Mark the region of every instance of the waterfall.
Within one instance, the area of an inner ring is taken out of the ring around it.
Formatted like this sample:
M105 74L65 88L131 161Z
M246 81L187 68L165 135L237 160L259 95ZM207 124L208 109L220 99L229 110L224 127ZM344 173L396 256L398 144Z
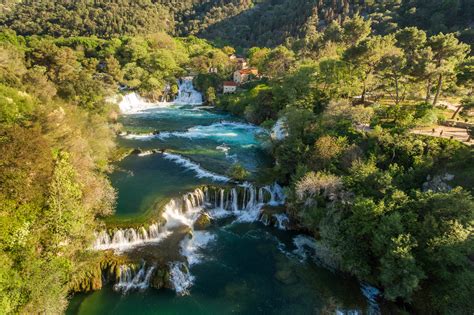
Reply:
M224 189L220 189L220 208L223 209L224 209L224 193L225 193Z
M122 100L119 104L120 111L124 114L133 114L150 109L159 107L162 105L159 103L153 103L149 102L141 97L141 96L134 92L129 94L125 95Z
M157 223L151 225L147 228L143 227L137 228L119 229L114 232L112 236L105 230L96 234L96 240L92 248L98 250L107 250L111 249L119 251L127 250L137 246L143 245L147 243L157 243L163 240L169 236L174 228L181 226L187 226L192 227L195 220L204 207L205 199L205 193L199 188L194 191L186 194L181 197L170 200L164 207L162 217L166 223L161 225Z
M192 227L194 222L202 211L210 205L214 205L215 209L208 211L213 218L219 218L235 214L237 222L252 222L258 220L262 208L265 204L274 205L284 204L285 196L281 187L277 184L258 188L248 183L239 186L228 189L216 188L197 189L178 198L171 199L163 208L162 218L165 224L154 223L147 227L119 229L110 234L106 230L96 233L96 241L92 247L96 250L109 250L124 251L143 244L160 242L169 236L174 228L181 226ZM283 228L288 217L277 216L278 227Z
M288 217L287 215L283 213L278 213L280 214L274 214L273 216L276 220L275 227L276 227L282 230L286 230L289 223L290 222Z
M137 289L140 290L146 290L149 286L150 280L152 276L155 269L155 266L147 267L145 262L143 263L138 271L137 271L132 267L125 265L120 266L120 271L119 280L114 286L114 290L119 291L126 293L131 290Z
M175 99L173 103L179 105L202 105L203 101L202 94L195 90L192 81L192 77L184 77L178 81L179 89L177 98Z
M231 193L232 207L232 211L236 212L239 211L238 204L238 197L236 188L232 188Z
M96 240L93 247L97 250L109 250L124 251L147 243L160 242L172 234L176 227L185 226L193 229L194 223L205 209L214 218L224 217L229 215L236 216L235 222L253 222L258 220L263 204L282 204L285 197L281 188L278 184L257 188L251 184L246 183L234 187L226 188L206 187L197 189L178 198L171 199L163 208L162 219L165 223L161 224L156 223L146 227L119 229L110 234L106 231L102 231L96 234ZM189 294L189 289L193 284L194 278L187 267L200 262L203 258L200 251L215 239L215 235L205 231L193 231L192 236L188 235L180 242L180 254L186 258L186 262L174 262L169 264L170 272L170 280L177 294L182 295ZM146 289L155 270L154 266L148 267L143 264L138 270L126 265L120 266L120 275L114 289L125 293L133 289ZM286 217L282 217L278 220L278 225L283 227ZM206 209L213 206L213 210Z
M202 94L195 90L192 81L192 77L185 77L178 81L179 88L178 95L174 101L175 102L150 102L143 98L138 94L134 92L129 94L125 95L120 103L118 104L120 109L123 114L134 114L142 112L151 109L162 107L166 107L170 105L202 105L203 101Z
M122 251L141 244L159 242L168 236L171 233L162 229L157 223L150 225L147 230L145 227L135 228L119 229L114 232L111 237L106 230L96 233L96 240L93 248L97 250L105 250L112 249Z
M241 222L252 222L258 220L262 207L266 204L275 206L284 204L285 200L285 196L281 187L277 184L258 188L253 185L248 183L243 184L229 189L218 188L212 193L213 188L209 188L212 192L207 194L209 200L206 201L207 204L214 205L214 209L209 210L210 215L215 218L219 218L233 215L237 217L236 221ZM282 217L282 224L284 224Z
M381 314L380 308L378 303L377 300L379 298L381 291L376 288L367 284L362 284L361 286L361 290L363 294L366 298L369 305L368 309L367 314L372 315L377 315Z
M170 264L170 280L174 289L178 295L189 295L189 288L193 285L194 278L189 272L188 267L182 262L174 262Z
M285 139L289 135L288 130L288 128L286 118L282 118L278 119L271 131L271 136L273 140L277 140L280 141Z

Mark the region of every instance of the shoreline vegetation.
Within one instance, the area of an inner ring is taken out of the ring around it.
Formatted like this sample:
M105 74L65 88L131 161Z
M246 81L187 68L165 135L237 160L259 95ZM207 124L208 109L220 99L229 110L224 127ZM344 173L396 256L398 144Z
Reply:
M121 130L118 106L111 99L122 89L135 92L152 101L171 101L178 92L177 79L190 73L195 74L194 83L207 104L270 130L277 124L285 135L272 141L271 154L276 163L264 178L284 185L287 198L285 211L300 229L316 238L342 272L380 288L384 299L400 312L444 314L472 312L473 285L474 148L452 139L411 134L413 128L436 128L440 122L451 120L465 123L468 138L474 137L474 61L470 47L473 32L465 21L474 10L462 0L454 11L458 19L439 9L439 24L420 19L414 27L406 21L421 14L404 3L389 10L380 4L358 8L343 0L344 6L328 13L317 6L298 28L277 31L288 40L274 43L261 28L251 36L236 40L236 50L228 37L216 38L226 27L226 17L211 15L180 15L178 7L170 14L167 7L144 1L113 7L69 8L73 10L92 10L106 22L103 26L91 21L71 35L71 21L53 0L30 4L8 0L0 6L0 252L0 313L64 313L71 293L101 289L108 279L119 279L118 265L130 264L130 268L141 268L139 260L106 252L90 251L97 230L138 227L159 219L168 199L160 201L140 216L114 217L116 193L107 176L118 162L139 149L117 148L116 137ZM240 86L235 94L222 94L222 83L229 80L238 66L230 57L237 50L246 56L249 65L258 69L261 75ZM253 15L266 8L277 17L282 8L252 4L226 8L232 21L246 21L236 13L252 8ZM160 288L169 286L169 268L162 262L151 287ZM109 9L121 16L133 10L136 25L127 20L113 22L104 15ZM194 36L172 37L177 23L180 36L187 32L187 21L196 21L190 33L202 35L209 41ZM171 240L167 254L175 255L180 240ZM249 172L236 166L235 174L243 181ZM48 17L26 20L50 9ZM442 105L440 101L458 104L457 110ZM427 12L422 1L413 1ZM204 27L204 19L215 23ZM269 214L282 208L268 208Z

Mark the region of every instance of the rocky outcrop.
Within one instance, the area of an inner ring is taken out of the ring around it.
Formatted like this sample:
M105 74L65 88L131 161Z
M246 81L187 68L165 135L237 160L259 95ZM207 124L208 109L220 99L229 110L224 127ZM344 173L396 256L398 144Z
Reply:
M447 174L441 175L437 175L433 177L432 177L428 174L427 180L423 185L422 187L424 192L428 191L439 192L449 192L453 188L446 182L454 180L454 175L446 173Z
M169 266L165 265L163 265L157 267L151 279L150 283L150 287L154 288L155 289L160 289L165 288L172 289L172 287L170 279L170 273Z
M286 210L284 206L271 206L267 205L262 208L260 213L259 220L261 222L267 226L271 226L279 228L284 230L288 230L293 229L294 225L286 214L285 210Z
M194 229L197 230L204 230L208 228L211 224L211 219L209 215L207 213L203 212L204 213L201 213L194 223Z
M74 273L70 282L69 283L69 290L71 293L88 292L99 290L106 284L110 282L114 283L120 276L120 265L131 263L127 257L123 256L117 256L110 253L105 253L92 260L86 263Z

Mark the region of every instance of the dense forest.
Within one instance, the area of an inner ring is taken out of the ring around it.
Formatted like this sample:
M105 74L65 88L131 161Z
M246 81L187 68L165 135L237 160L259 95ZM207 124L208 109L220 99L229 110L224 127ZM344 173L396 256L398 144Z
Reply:
M279 121L287 136L273 141L270 151L275 160L275 167L262 175L261 181L277 181L287 186L288 213L332 252L321 259L327 264L383 289L383 296L407 313L471 314L473 290L474 151L471 147L453 139L415 135L412 131L415 127L431 127L452 117L472 124L474 63L472 55L474 3L468 0L417 1L297 1L283 0L261 1L214 0L204 1L2 1L0 10L0 109L0 313L63 313L72 281L97 254L87 250L94 232L103 217L113 213L116 196L106 175L117 153L114 138L120 126L117 122L118 108L113 100L119 87L136 92L154 101L177 94L176 78L191 71L198 74L194 84L202 91L208 103L269 129ZM241 86L235 95L219 95L224 80L228 80L237 66L227 57L236 50L226 44L245 49L250 64L260 70L261 76ZM441 99L459 103L459 113L439 107ZM467 129L469 136L474 137L474 129Z
M223 68L228 60L227 55L204 41L196 38L177 40L161 32L147 37L128 37L105 40L94 37L46 38L36 36L23 37L5 29L0 34L0 236L0 313L40 313L51 314L62 313L67 305L67 295L71 288L71 283L84 272L84 267L99 255L88 250L100 218L112 214L115 206L115 192L105 174L111 169L109 163L118 153L115 149L115 134L120 127L116 122L118 111L114 98L119 84L124 84L152 98L162 96L166 82L172 82L185 72L185 66L193 61L197 71L221 56Z
M474 157L472 148L453 140L412 135L413 128L432 126L454 116L437 106L441 98L464 97L461 103L466 108L474 108L472 95L473 77L473 59L469 55L469 45L459 41L454 34L438 34L429 36L426 32L414 27L400 29L381 37L364 18L357 16L342 23L333 23L324 31L307 40L295 42L291 49L281 46L272 49L254 47L249 50L249 61L263 73L263 78L247 83L240 93L219 97L217 106L241 116L254 123L270 127L277 123L287 136L275 141L272 153L277 163L268 176L288 185L288 211L295 217L331 250L321 260L337 269L341 269L384 288L384 296L387 300L410 303L409 312L424 314L433 312L443 314L468 312L473 294L472 240ZM466 110L460 116L466 121L472 121L472 115Z
M464 41L473 45L474 37L472 27L474 12L474 4L470 0L393 1L367 0L362 1L348 0L198 0L175 1L165 0L153 1L149 0L112 2L108 1L28 1L6 1L3 5L7 9L0 13L0 22L10 27L22 35L87 36L94 35L107 37L126 34L133 35L165 30L171 34L180 36L199 35L223 45L228 44L238 47L248 48L252 46L275 46L299 38L304 38L315 30L322 31L334 21L341 23L344 19L358 14L372 20L374 32L384 35L400 27L415 26L425 30L432 34L442 32L459 32Z

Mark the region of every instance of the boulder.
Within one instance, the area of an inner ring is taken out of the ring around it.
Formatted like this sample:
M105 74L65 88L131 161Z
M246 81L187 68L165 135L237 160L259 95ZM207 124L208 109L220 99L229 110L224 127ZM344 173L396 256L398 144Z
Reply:
M169 272L169 267L165 265L161 266L158 266L153 274L153 275L150 282L150 286L156 289L167 288L171 287L170 286L170 282L169 277L170 277Z
M197 230L204 230L208 228L211 224L211 220L210 216L206 213L202 212L196 220L194 224L194 229Z

